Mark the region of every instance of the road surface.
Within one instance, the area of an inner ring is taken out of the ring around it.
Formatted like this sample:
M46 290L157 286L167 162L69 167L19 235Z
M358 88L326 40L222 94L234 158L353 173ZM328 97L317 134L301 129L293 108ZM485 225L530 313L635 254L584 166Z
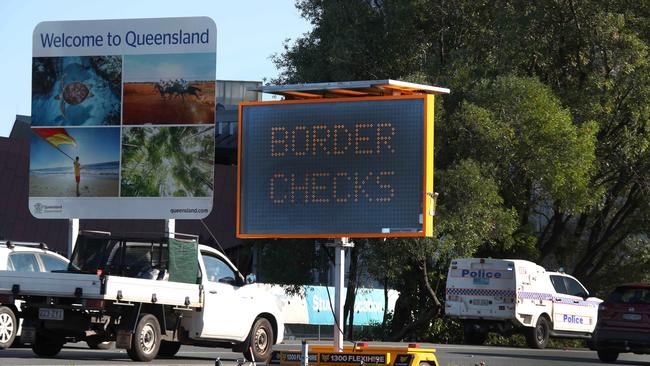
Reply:
M605 365L599 361L595 352L587 350L536 350L520 348L454 345L439 345L421 344L422 348L432 346L437 349L437 356L441 366L574 366ZM0 350L0 365L124 365L132 362L124 350L113 349L109 350L91 350L85 347L83 343L66 346L56 358L50 359L42 359L35 356L29 348L12 348L5 350ZM237 359L243 357L238 353L234 353L227 349L216 349L187 346L183 346L177 356L171 359L157 359L147 364L154 365L214 365L216 356L221 359L223 366L237 366ZM618 365L635 365L650 366L650 355L642 355L624 354L619 358ZM276 348L299 348L298 344L282 345ZM249 362L242 366L250 366ZM399 345L392 343L388 345Z

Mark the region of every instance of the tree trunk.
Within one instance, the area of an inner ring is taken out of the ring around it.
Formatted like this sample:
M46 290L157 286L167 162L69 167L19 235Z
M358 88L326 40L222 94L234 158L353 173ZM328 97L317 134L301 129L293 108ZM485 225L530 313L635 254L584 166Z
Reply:
M396 332L393 333L389 338L393 341L399 341L405 338L410 332L428 323L438 315L441 308L441 304L429 282L427 268L425 258L418 267L420 276L419 279L425 290L424 294L430 298L433 302L434 306L423 313L410 324L406 325Z

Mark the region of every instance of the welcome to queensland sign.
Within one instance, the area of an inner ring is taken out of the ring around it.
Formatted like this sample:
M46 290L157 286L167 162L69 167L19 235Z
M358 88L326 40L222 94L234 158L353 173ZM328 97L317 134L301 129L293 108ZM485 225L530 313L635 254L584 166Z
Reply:
M238 236L243 238L268 237L353 237L426 236L432 233L431 201L426 194L433 191L433 95L428 95L243 103L240 107L240 155L239 160Z
M209 17L138 19L50 22L39 23L33 33L32 90L32 126L29 183L29 209L36 218L74 218L193 219L206 217L212 208L214 184L213 174L214 154L216 48L216 26Z

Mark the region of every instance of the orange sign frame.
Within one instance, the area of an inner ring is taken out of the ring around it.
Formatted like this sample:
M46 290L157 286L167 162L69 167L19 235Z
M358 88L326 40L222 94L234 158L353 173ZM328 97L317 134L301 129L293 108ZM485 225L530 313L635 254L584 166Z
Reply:
M433 163L434 153L434 94L414 94L412 95L405 95L361 97L325 98L313 99L251 102L243 102L239 104L238 163L237 171L236 236L243 239L258 238L337 238L348 237L352 238L385 237L431 237L433 233L433 216L428 214L434 210L434 200L428 197L428 193L433 194L434 167ZM248 106L279 104L300 104L384 100L397 100L400 99L422 99L424 103L424 115L423 168L423 185L424 189L422 193L422 230L417 232L393 232L385 233L381 232L371 233L305 233L293 234L289 233L255 234L246 234L241 232L241 178L242 132L249 127L244 125L242 118L244 108Z

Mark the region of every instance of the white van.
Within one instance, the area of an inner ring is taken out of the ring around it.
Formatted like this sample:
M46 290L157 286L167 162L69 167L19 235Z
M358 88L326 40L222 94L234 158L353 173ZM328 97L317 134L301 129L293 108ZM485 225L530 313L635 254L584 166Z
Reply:
M472 344L482 344L490 331L506 335L521 333L525 335L528 345L532 348L546 348L549 337L590 339L597 322L598 306L603 300L589 296L588 292L576 278L560 272L548 272L542 267L526 260L470 258L452 260L447 277L445 311L448 316L459 319L463 323L465 342Z

